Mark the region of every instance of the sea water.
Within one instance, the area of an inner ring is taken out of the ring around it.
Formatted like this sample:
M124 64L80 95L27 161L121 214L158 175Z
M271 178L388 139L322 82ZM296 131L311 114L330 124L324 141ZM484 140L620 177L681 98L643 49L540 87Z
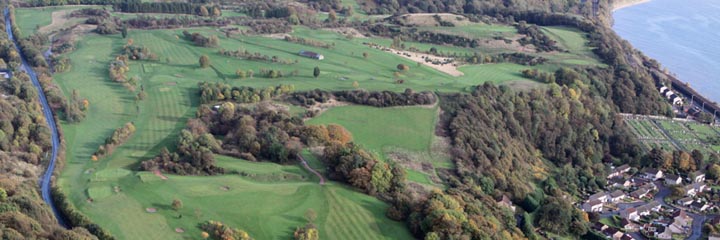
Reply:
M613 29L623 38L629 41L633 46L652 58L657 60L672 73L676 75L681 81L686 82L701 94L716 102L720 102L720 0L651 0L650 2L620 9L613 13L614 21Z

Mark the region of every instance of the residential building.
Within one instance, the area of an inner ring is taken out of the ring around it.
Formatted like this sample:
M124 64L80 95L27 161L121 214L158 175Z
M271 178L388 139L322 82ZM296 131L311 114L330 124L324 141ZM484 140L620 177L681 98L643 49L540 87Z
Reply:
M645 197L650 191L649 189L642 187L630 193L630 196L634 198L640 199Z
M630 232L634 232L639 230L639 225L635 223L634 223L629 220L625 218L622 218L621 221L621 225L620 225L625 231Z
M669 174L665 176L665 184L668 185L677 185L682 183L682 179L680 176L672 175Z
M606 192L601 192L594 194L589 197L588 200L588 201L597 200L601 202L608 202L608 196Z
M590 200L582 205L582 209L587 212L602 212L603 210L603 202L602 202L599 200Z
M693 197L697 194L702 192L705 191L706 187L707 186L703 183L701 182L697 182L690 184L683 187L687 196Z
M630 166L626 164L625 164L612 169L612 170L608 175L607 177L608 179L622 176L622 175L630 170Z
M646 169L643 173L644 178L653 180L657 180L664 177L663 171L658 169L652 168L648 168L650 169Z
M633 183L629 180L622 177L613 177L615 178L610 178L608 181L608 185L614 188L627 188L631 186L632 184Z
M626 209L621 211L621 217L622 217L631 221L638 221L640 217L640 216L635 208L628 208Z
M693 202L690 206L690 208L694 209L701 212L706 210L712 206L706 202L695 201L697 202Z
M625 198L626 196L625 192L624 192L620 190L616 190L609 194L609 201L615 203L619 202Z
M701 171L695 171L689 175L692 181L696 183L704 182L705 180L705 173Z
M676 203L682 206L688 206L694 202L693 198L689 197L684 197L686 198L682 198L676 201Z
M505 195L503 195L501 200L497 202L499 206L503 206L508 208L513 212L515 212L516 209L511 200Z

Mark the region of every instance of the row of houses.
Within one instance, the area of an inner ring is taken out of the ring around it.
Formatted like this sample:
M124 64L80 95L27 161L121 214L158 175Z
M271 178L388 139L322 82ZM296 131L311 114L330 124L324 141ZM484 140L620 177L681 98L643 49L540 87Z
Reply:
M673 236L676 235L688 236L691 232L691 223L693 219L689 216L688 216L684 210L678 210L673 213L669 219L662 219L654 221L651 223L644 224L641 230L647 236L652 237L658 239L674 239Z
M700 183L705 181L705 175L706 174L701 171L696 171L694 172L689 174L687 180L690 183ZM668 185L678 185L683 183L684 182L682 176L672 175L668 174L670 175L665 176L665 184Z
M622 217L631 221L633 221L637 222L640 218L642 216L646 216L652 213L653 212L658 212L662 209L662 205L660 205L660 203L656 201L652 201L652 202L646 204L638 207L636 208L628 208L622 211L621 212L621 217Z
M598 222L593 227L594 230L600 232L604 235L609 239L616 240L635 240L635 238L619 229L612 227L606 225Z
M605 203L617 203L621 201L627 197L626 193L620 190L616 190L612 192L602 192L591 195L582 206L582 209L587 212L603 212L603 207Z

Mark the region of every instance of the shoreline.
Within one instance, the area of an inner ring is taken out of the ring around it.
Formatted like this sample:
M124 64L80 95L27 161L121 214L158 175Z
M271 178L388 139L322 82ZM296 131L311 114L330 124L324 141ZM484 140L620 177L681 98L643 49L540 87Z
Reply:
M614 12L621 9L650 2L652 0L616 0L618 1L614 3L611 11Z

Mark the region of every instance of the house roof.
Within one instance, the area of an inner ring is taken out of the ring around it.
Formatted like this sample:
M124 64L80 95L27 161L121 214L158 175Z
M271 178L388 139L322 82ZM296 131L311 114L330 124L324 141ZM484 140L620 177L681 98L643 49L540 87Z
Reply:
M602 197L606 197L607 195L607 193L605 192L601 192L594 194L589 197L590 200L598 199Z
M625 193L624 192L620 190L617 190L610 193L610 197L614 198L618 197L625 196Z
M622 177L614 177L612 178L611 178L607 181L611 184L619 184L623 185L629 180L627 180Z
M690 176L694 176L696 177L701 175L705 175L705 173L703 171L699 170L694 172L693 171L690 175Z
M680 179L681 179L681 177L674 175L666 175L665 178L670 180L672 181L676 181Z
M645 173L655 175L660 172L662 171L654 168L649 168L645 170Z
M681 209L679 210L674 212L672 216L673 216L673 218L679 217L683 218L687 218L687 215L685 211Z
M596 199L592 200L591 200L586 203L587 204L591 206L601 205L603 203L599 200Z
M686 198L682 198L677 201L681 202L692 202L693 200L693 198L689 197L684 197Z

